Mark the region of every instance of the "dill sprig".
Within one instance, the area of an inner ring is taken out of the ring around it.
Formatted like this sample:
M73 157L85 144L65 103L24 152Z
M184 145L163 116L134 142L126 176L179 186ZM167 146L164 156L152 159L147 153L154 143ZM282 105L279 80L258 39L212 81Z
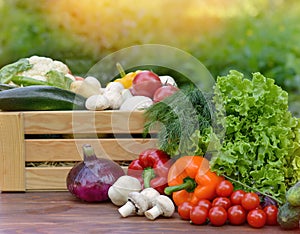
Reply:
M191 153L190 142L192 141L191 137L197 130L201 133L205 132L203 131L211 126L212 94L203 93L196 87L192 86L188 86L182 88L173 95L153 105L145 111L146 122L144 128L144 134L148 133L159 124L158 141L158 147L168 153L172 157L177 157L181 155L186 155Z

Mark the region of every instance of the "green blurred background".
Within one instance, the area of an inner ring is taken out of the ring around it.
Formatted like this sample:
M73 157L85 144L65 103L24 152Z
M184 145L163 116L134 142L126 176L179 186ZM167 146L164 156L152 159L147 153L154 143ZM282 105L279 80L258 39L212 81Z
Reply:
M292 112L299 116L300 106L300 0L186 0L113 0L86 0L82 1L74 0L0 0L0 67L24 57L35 55L45 56L65 62L74 74L83 75L97 62L105 56L128 46L150 43L156 43L173 46L188 52L197 58L207 67L214 77L226 74L231 69L236 69L248 76L258 71L267 76L275 79L277 84L289 92L290 108Z

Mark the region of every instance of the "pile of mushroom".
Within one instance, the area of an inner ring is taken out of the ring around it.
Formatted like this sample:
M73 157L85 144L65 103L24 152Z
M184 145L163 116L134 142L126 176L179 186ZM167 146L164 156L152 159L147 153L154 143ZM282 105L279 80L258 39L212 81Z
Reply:
M154 220L161 215L165 217L171 217L175 211L175 207L172 200L168 197L164 195L160 195L158 191L152 188L147 188L139 192L132 192L128 194L128 200L125 205L119 208L118 210L122 217L127 217L133 215L138 215L140 216L145 215L149 220Z
M106 87L102 87L101 83L97 78L90 76L72 82L71 85L70 90L87 98L86 103L86 109L96 111L111 109L112 110L120 110L129 111L145 109L152 105L154 103L170 95L178 90L175 80L169 76L159 76L150 71L138 71L136 72L132 72L107 84Z

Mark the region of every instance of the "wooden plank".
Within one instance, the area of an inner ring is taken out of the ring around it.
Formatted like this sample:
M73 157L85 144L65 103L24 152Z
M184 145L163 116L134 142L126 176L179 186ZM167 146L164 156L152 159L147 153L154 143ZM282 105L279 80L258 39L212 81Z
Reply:
M143 133L144 120L143 111L138 111L132 112L113 110L115 111L50 111L28 112L24 112L24 124L25 134L74 134L91 133L139 133Z
M91 144L93 147L97 156L99 157L108 158L115 161L126 160L131 160L136 159L141 152L145 149L155 147L158 139L149 139L151 138L139 139L132 138L128 139L115 138L113 139L31 139L25 140L25 148L26 162L50 161L77 161L82 160L83 156L82 149L82 144Z
M23 121L22 114L17 112L13 112L9 113L0 112L0 140L1 144L0 153L0 191L25 191L24 169L25 165L24 146L24 140Z
M72 167L32 167L28 168L28 166L25 170L26 184L26 191L35 190L41 191L43 190L52 191L50 190L55 191L66 190L66 179L67 175L71 168Z
M294 234L299 233L299 229L291 230L290 231L281 229L279 225L275 226L265 226L259 229L250 227L248 224L240 225L234 225L226 224L220 227L217 227L210 224L198 225L191 225L189 221L181 219L177 211L169 218L160 216L154 221L150 221L144 216L140 216L134 215L123 219L117 211L118 207L108 201L104 202L92 203L82 202L77 199L68 192L29 192L27 193L12 193L8 194L4 193L0 194L0 215L1 219L0 226L0 233L8 234L13 233L109 233L113 234L117 233L128 234L177 234L181 233L214 234L242 234Z
M71 167L28 167L25 169L26 183L26 190L27 192L34 191L65 191L67 190L66 183L66 179L68 174L71 169ZM127 172L127 167L122 167L122 168L126 174Z

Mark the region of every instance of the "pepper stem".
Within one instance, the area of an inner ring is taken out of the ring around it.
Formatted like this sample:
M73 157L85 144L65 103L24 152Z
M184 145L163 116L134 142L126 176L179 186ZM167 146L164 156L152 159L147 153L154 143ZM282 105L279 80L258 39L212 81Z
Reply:
M141 176L143 176L144 188L148 188L152 187L150 185L151 180L156 176L153 169L150 166L149 168L145 168L143 171L143 175Z
M188 192L193 192L194 190L197 186L197 184L195 180L189 177L185 177L187 178L184 178L183 183L178 185L166 187L164 190L164 192L166 195L170 195L174 192L178 191L185 190Z
M121 78L125 76L126 74L121 64L119 63L117 63L116 66L120 74Z

